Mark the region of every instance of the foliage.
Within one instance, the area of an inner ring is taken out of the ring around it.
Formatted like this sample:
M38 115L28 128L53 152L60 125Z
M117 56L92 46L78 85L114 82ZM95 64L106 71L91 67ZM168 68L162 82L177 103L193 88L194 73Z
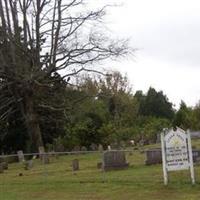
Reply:
M62 102L63 98L55 89L56 85L63 81L67 87L71 83L71 78L82 72L98 72L94 68L94 64L103 60L126 55L129 51L127 44L127 40L114 40L103 34L102 26L103 18L106 13L107 6L100 8L95 8L90 5L87 0L70 0L66 1L62 0L0 0L0 89L1 93L0 98L0 120L6 120L16 112L20 112L24 124L26 128L26 133L29 138L30 146L30 151L37 152L39 146L43 146L45 141L51 142L52 138L46 134L49 130L45 130L45 126L41 127L41 118L44 118L42 113L47 112L46 116L51 113L53 117L58 114L52 114L52 111L59 112L65 112L65 102ZM57 96L57 102L54 101ZM53 96L54 100L50 100Z
M155 89L150 87L146 95L142 95L144 94L140 91L136 92L135 96L137 99L140 105L139 112L140 115L149 116L153 116L162 118L166 118L170 120L173 120L174 114L173 106L172 103L169 102L168 98L164 95L162 91L157 92Z

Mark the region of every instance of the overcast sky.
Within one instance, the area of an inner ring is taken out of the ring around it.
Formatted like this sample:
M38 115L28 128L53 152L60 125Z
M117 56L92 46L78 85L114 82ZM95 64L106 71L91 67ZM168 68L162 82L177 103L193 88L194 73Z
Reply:
M110 67L116 68L125 73L127 73L133 87L134 91L139 90L147 91L150 85L158 90L163 90L168 97L170 101L174 103L178 107L182 98L189 106L194 106L200 99L200 15L200 0L112 0L112 2L123 3L123 5L119 7L110 9L107 18L107 22L109 25L109 29L116 35L130 38L132 46L139 49L135 55L135 58L122 60L120 63L106 63Z

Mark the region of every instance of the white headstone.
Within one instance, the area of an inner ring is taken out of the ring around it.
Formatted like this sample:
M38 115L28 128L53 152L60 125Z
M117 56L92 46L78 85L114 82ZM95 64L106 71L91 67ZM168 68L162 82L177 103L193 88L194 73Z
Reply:
M179 128L175 129L177 130L170 129L169 131L165 130L161 135L162 153L163 168L164 178L164 183L167 184L168 182L168 176L167 172L171 171L184 170L190 169L192 182L194 185L195 181L194 176L193 161L192 154L191 141L189 132L186 133L185 131Z
M22 150L18 151L17 152L19 162L24 162L25 160L24 155Z

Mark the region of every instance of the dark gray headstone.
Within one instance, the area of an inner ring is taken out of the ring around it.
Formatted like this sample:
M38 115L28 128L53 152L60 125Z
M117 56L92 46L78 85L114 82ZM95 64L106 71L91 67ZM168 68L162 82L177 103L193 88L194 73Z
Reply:
M98 150L98 146L96 144L92 143L90 146L90 150L93 151L97 151Z
M4 171L4 169L2 163L0 163L0 173L3 173Z
M44 154L43 157L43 161L42 159L43 163L44 164L49 164L50 162L49 155L48 154Z
M102 162L98 162L97 165L97 169L102 169Z
M81 151L87 151L87 147L83 146L81 147Z
M58 152L64 152L65 150L65 148L63 144L56 144L54 148L55 151Z
M119 143L115 142L116 143L111 143L110 145L111 149L116 150L120 150L121 148Z
M73 150L73 151L77 152L75 151L80 151L81 150L80 145L79 147L78 145L74 147Z
M122 151L106 151L105 153L104 151L103 158L103 169L106 171L116 169L123 169L128 167L129 165L126 161L125 153Z
M124 141L120 141L120 148L125 149L126 146L126 142Z
M0 163L2 164L4 170L8 170L8 164L9 163L5 162Z
M194 149L192 151L193 155L193 159L194 163L198 163L200 159L200 150Z
M78 159L74 159L72 162L72 170L74 171L78 171L79 169L79 160Z
M162 156L161 149L159 148L154 148L156 149L151 149L146 151L146 159L145 164L147 165L158 164L162 163Z

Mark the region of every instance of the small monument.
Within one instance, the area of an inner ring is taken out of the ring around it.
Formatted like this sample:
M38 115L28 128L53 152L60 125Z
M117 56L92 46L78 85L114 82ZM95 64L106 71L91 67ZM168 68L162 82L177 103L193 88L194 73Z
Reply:
M4 170L8 170L8 162L3 162L1 163L2 165Z
M98 162L97 165L97 169L102 169L102 162Z
M78 159L74 159L72 162L72 167L73 171L78 171L79 169L79 160Z
M150 149L146 151L146 159L145 163L146 165L161 164L162 162L162 156L161 149L159 148L153 148L155 149Z
M19 162L24 162L25 160L24 155L22 150L18 151L17 152Z
M0 163L0 173L3 173L4 172L4 168L2 163Z
M44 146L40 146L38 150L39 150L39 155L41 160L43 160L43 159L45 152Z
M93 151L97 151L98 147L96 144L92 143L90 146L90 150Z
M172 171L185 170L190 170L192 184L196 183L195 182L194 174L193 161L192 151L190 134L189 131L185 132L185 131L177 127L176 130L171 129L169 130L165 129L161 134L162 155L163 170L164 178L164 184L167 185L168 181L168 172Z
M31 160L27 161L25 161L24 164L24 168L25 170L29 170L33 168L33 161Z
M87 151L87 147L83 146L81 147L81 151L86 152Z
M76 145L73 149L74 152L79 152L81 149L81 147L77 145L77 147Z
M106 171L116 169L123 169L128 167L129 165L126 161L125 153L122 151L106 151L105 153L104 151L103 158L103 162L102 166L104 171Z
M103 152L104 150L103 145L99 144L98 146L98 150L99 152Z

